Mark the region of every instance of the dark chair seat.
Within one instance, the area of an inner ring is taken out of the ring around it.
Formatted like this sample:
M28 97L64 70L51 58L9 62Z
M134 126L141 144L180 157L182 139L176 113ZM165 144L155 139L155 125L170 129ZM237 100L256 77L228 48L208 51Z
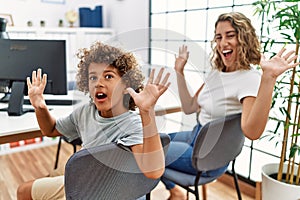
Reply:
M147 194L147 199L150 199L150 191L159 183L160 179L150 179L144 176L138 167L132 152L128 151L113 143L108 144L81 150L72 155L68 161L65 168L65 192L67 200L76 199L90 199L113 200L132 200L140 198ZM165 153L171 138L166 134L161 134L161 139L164 150Z

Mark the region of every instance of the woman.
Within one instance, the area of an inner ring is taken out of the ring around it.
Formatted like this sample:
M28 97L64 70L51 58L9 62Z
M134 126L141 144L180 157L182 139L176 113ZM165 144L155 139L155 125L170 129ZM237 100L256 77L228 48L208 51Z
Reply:
M292 50L284 55L285 49L280 50L271 60L266 60L264 56L260 54L260 44L250 20L241 13L233 12L220 15L215 24L215 35L212 44L213 51L211 60L213 68L194 96L191 96L187 88L184 72L184 68L189 56L187 46L183 45L179 50L179 55L176 59L175 64L175 68L180 99L184 113L188 114L199 112L199 122L192 131L183 132L170 134L172 140L166 157L167 167L195 175L197 171L193 168L191 158L194 140L196 138L200 128L208 122L227 115L238 113L242 113L241 122L242 129L246 137L252 140L258 139L262 134L265 128L268 118L274 85L277 77L285 71L298 65L300 63L292 63L297 57ZM183 199L187 198L181 191L179 187L162 176L162 181L170 192L170 200ZM227 165L216 170L204 172L201 176L218 176L226 171ZM262 70L262 74L250 66L260 64Z

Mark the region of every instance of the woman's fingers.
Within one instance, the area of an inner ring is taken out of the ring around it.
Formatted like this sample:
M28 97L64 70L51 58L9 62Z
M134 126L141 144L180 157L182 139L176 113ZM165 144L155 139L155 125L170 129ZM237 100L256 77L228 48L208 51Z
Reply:
M295 51L291 51L289 52L284 56L282 57L286 60L288 60L291 55L294 54Z
M286 49L287 48L282 48L277 54L280 58L284 52Z
M292 56L294 57L288 58L286 59L288 63L290 63L296 60L298 56L296 55Z

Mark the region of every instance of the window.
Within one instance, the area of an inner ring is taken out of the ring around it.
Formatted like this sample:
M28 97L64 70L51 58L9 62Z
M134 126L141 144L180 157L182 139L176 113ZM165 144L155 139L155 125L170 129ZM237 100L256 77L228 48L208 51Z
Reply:
M234 11L245 13L251 20L259 36L261 35L262 20L253 15L254 11L252 4L253 0L227 0L223 1L215 0L208 0L204 1L194 0L152 0L150 3L150 20L151 24L149 61L153 65L157 65L164 66L174 73L173 67L175 62L174 56L178 51L179 46L185 44L189 47L190 55L189 61L186 68L186 76L191 77L187 80L189 88L193 94L198 89L205 74L210 70L209 61L209 54L211 50L210 42L213 38L214 32L214 24L218 16L222 13ZM267 139L252 141L246 139L245 145L242 152L237 159L236 169L237 173L247 179L252 183L261 179L261 166L267 162L277 162L280 154L279 147L275 148L275 141L271 142ZM179 131L179 129L191 129L191 124L196 124L196 119L183 115L179 116L174 114L166 119L168 122L164 123L163 130L168 131ZM171 101L176 105L180 106L180 103L177 91L176 84L171 84L170 92L172 96L168 96L163 105L167 105ZM279 46L274 46L274 48L279 48ZM195 84L195 80L199 81ZM174 83L175 80L170 80Z

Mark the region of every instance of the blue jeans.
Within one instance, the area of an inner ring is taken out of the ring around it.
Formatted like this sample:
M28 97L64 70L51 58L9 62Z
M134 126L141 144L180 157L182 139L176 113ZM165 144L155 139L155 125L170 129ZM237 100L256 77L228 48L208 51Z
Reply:
M166 157L166 168L170 168L179 171L190 174L195 175L197 174L197 170L192 166L192 155L194 143L197 136L202 126L199 124L197 124L192 131L187 131L172 133L169 134L171 140ZM228 166L228 165L214 170L202 172L201 177L217 177L225 172ZM161 180L165 185L168 190L169 190L175 187L175 183L163 177L162 175Z

